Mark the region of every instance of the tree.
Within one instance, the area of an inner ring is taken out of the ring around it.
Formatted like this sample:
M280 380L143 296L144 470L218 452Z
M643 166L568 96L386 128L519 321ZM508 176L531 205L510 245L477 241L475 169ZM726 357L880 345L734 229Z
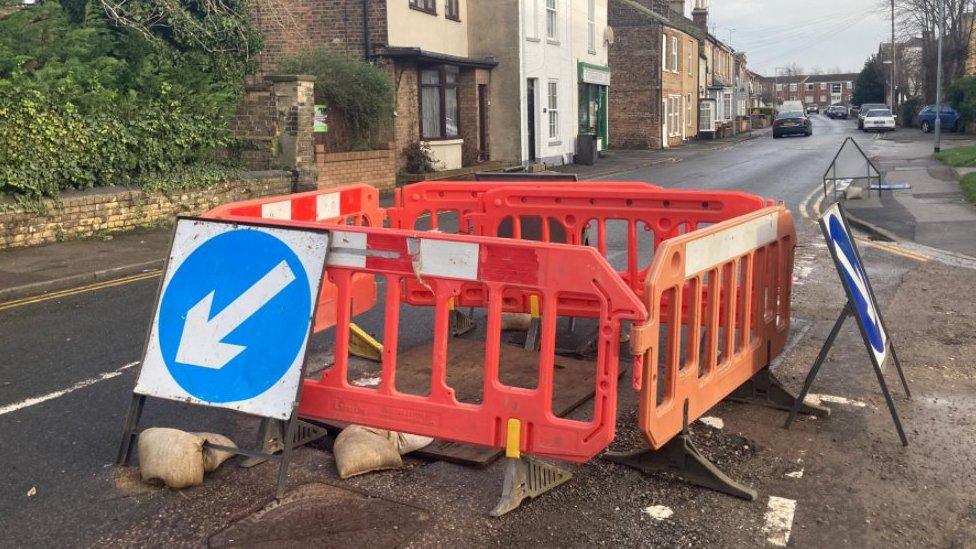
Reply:
M857 105L868 103L885 103L885 79L883 75L884 66L881 60L876 56L872 56L866 62L856 81L852 102Z

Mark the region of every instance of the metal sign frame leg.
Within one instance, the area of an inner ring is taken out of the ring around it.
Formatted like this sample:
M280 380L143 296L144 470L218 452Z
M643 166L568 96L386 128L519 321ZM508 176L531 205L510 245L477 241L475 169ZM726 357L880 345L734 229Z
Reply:
M116 462L117 465L127 465L131 458L133 443L138 435L137 429L147 397L143 395L132 394L130 405L123 428L123 434L118 451Z
M803 387L783 428L789 429L794 421L799 410L810 390L813 382L818 374L843 326L848 318L853 315L853 305L848 301L844 308L841 312L810 371L805 379ZM872 360L872 364L900 439L904 447L909 445L905 434L895 405L880 367ZM904 377L896 358L896 366L904 384ZM905 382L906 395L908 393L908 386Z

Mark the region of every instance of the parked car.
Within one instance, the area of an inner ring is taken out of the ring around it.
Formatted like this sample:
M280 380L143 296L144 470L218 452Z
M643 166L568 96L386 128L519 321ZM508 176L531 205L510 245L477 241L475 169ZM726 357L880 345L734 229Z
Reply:
M811 105L806 108L806 114L818 114L820 113L820 109L818 105Z
M876 131L881 132L894 131L896 128L895 118L891 111L887 108L881 109L873 109L866 112L863 121L863 129L865 132Z
M939 117L941 121L941 128L946 131L958 131L960 128L961 116L957 111L946 105L939 107ZM936 109L935 105L929 105L922 109L917 116L921 130L926 133L933 131L935 127Z
M858 129L863 131L864 127L864 119L867 113L872 110L883 109L888 109L888 105L883 103L865 103L860 106L858 113Z
M773 137L777 139L786 135L799 135L812 136L812 124L810 120L803 111L785 111L777 114L773 122Z
M848 119L849 115L848 109L841 105L834 105L829 107L825 110L825 114L828 118L835 119Z

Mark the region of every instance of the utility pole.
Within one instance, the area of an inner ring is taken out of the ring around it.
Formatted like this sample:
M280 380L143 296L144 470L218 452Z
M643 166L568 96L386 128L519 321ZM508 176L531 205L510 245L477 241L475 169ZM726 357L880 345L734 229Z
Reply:
M939 18L940 22L940 28L938 41L937 58L936 106L935 109L935 142L934 151L937 153L941 151L941 115L940 111L942 90L942 81L943 69L942 65L943 45L943 38L945 31L945 0L938 0L940 14Z

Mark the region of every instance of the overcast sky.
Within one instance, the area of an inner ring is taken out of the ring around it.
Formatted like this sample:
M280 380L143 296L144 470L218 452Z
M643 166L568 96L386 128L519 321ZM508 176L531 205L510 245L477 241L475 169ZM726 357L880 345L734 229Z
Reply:
M764 75L773 75L776 68L796 63L807 71L816 66L826 71L839 68L846 72L859 72L868 56L877 52L880 41L890 41L890 16L879 10L879 0L708 0L710 30L723 41L729 42L731 28L731 45L737 50L747 52L749 69ZM686 0L686 7L689 16L694 0Z

